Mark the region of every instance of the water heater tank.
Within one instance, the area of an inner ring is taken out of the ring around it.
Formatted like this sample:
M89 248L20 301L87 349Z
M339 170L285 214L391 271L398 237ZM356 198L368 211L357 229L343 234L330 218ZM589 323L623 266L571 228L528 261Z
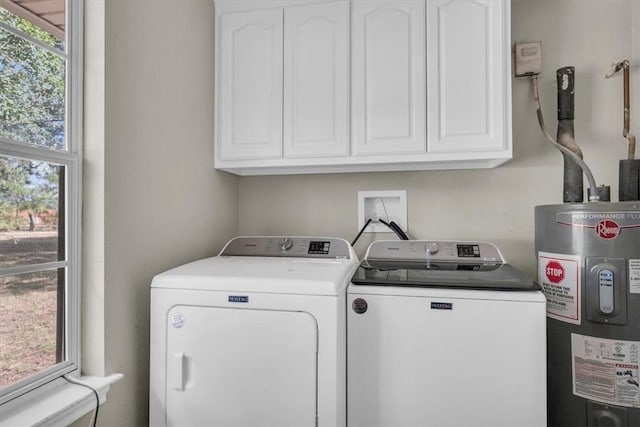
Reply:
M535 207L535 246L539 282L543 287L547 301L547 324L548 426L640 426L640 202L603 203L599 202L586 204L570 204L539 206Z

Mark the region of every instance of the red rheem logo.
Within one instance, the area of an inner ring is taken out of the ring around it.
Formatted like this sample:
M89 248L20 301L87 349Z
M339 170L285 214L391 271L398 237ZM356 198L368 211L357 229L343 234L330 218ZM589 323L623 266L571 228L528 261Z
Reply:
M603 220L598 222L595 228L595 233L596 231L597 236L603 239L614 239L619 235L620 229L619 225L615 221L611 220Z
M559 262L555 261L551 261L547 263L545 270L545 274L548 280L553 283L557 284L564 280L565 275L565 271L563 266Z

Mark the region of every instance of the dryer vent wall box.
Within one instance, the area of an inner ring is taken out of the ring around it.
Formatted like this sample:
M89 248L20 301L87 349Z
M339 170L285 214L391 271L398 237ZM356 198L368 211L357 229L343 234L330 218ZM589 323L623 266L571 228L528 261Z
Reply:
M358 191L358 230L362 229L368 219L373 220L364 232L393 232L378 220L382 219L387 222L393 221L399 225L403 231L408 231L407 208L407 190L396 190L392 191Z
M359 262L348 241L332 238L303 238L246 237L230 240L219 256L194 262L157 275L151 284L150 389L150 426L220 425L251 426L344 426L346 422L346 288Z

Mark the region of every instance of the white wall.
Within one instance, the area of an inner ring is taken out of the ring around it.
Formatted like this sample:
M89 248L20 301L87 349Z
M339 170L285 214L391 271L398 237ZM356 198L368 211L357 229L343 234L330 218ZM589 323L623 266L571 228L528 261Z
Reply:
M87 5L87 74L87 140L85 168L85 207L84 344L84 369L87 374L124 373L124 379L113 387L99 416L99 425L112 426L144 425L148 424L149 284L155 274L188 261L214 255L237 230L237 178L213 169L213 2L209 0L88 0Z
M443 171L266 177L240 177L239 210L239 234L303 234L334 235L352 240L357 231L357 191L362 190L407 190L409 231L414 239L482 239L497 243L509 261L531 275L535 275L534 238L534 205L562 203L562 158L559 152L543 139L538 127L528 79L513 81L513 125L514 159L501 167L489 170ZM542 40L543 46L543 73L540 78L540 91L547 123L553 135L556 131L556 104L555 71L564 65L576 66L576 138L598 182L611 185L613 197L617 201L617 161L626 156L626 141L622 136L622 75L604 81L603 76L612 62L629 57L631 53L631 0L512 0L512 41ZM355 246L361 256L372 238L396 238L391 233L365 235ZM635 114L635 125L640 124L640 114ZM640 97L640 91L635 90L635 98ZM637 73L633 75L640 86Z

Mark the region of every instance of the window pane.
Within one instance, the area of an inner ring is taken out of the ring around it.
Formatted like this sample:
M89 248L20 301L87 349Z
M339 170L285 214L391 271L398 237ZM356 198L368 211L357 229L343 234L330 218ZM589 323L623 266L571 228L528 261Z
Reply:
M19 6L10 7L15 13L0 6L0 21L25 33L50 46L58 49L64 53L64 37L65 3L63 0L53 1L50 0L46 2L24 2ZM45 12L44 18L39 18L33 14ZM13 6L10 4L5 4L7 6ZM32 23L30 20L38 21Z
M0 406L12 399L22 399L41 384L41 380L48 380L78 367L79 347L77 341L79 322L78 286L75 280L80 274L78 260L66 257L79 251L79 224L74 222L73 227L67 228L67 215L80 218L81 196L76 192L81 161L76 151L69 148L75 144L76 131L82 129L82 63L74 57L83 50L82 24L75 28L75 23L82 21L82 0L48 0L44 1L0 0ZM67 7L75 12L66 29ZM67 213L67 204L74 209ZM68 132L69 123L75 124ZM70 195L67 188L75 189Z
M61 149L65 149L65 59L56 54L8 31L0 28L0 137L24 143ZM4 15L0 12L0 21Z
M41 272L12 276L0 277L0 358L0 388L4 387L54 365L60 360L63 353L61 337L63 329L62 324L61 307L64 295L59 293L64 291L64 270L51 270Z
M42 162L22 160L10 157L0 156L0 269L2 268L64 260L64 231L61 226L60 218L63 213L64 202L60 196L60 183L62 179L63 166Z
M56 232L48 231L37 231L35 232L0 232L0 268L22 265L56 261L58 257L58 236Z

